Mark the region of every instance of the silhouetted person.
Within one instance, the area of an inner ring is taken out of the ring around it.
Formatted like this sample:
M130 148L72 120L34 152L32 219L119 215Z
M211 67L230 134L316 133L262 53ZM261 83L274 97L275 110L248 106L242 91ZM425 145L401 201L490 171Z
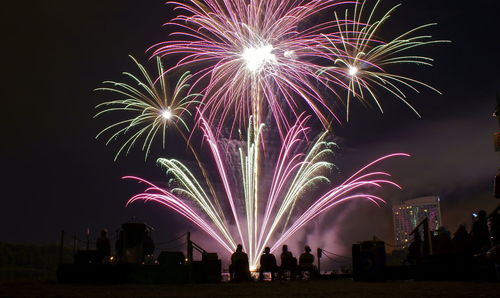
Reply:
M115 244L116 252L119 262L120 260L121 262L124 255L125 249L124 237L124 233L122 229L119 233L118 237Z
M111 250L110 241L107 235L107 231L108 230L105 229L101 230L101 232L100 237L97 239L96 244L96 250L100 252L101 258L101 262L104 262L108 260L111 254Z
M302 273L304 271L309 272L309 273L311 277L316 274L316 270L313 264L314 262L314 257L311 253L310 254L311 250L309 246L305 246L304 253L301 254L299 258L299 269Z
M416 264L417 260L421 259L422 253L422 249L423 245L421 237L419 232L415 232L414 235L414 239L408 248L409 251L407 256L403 262L403 264L409 263L410 264Z
M280 256L281 263L280 270L280 278L283 278L284 273L286 272L290 272L290 276L293 280L293 277L296 271L297 267L297 260L289 250L287 245L283 245L282 250L282 252Z
M468 255L472 255L472 243L471 238L469 234L466 229L465 225L460 225L458 229L455 232L452 241L453 253L459 255L465 256Z
M500 244L500 213L499 215L500 208L500 204L497 208L492 211L488 217L487 221L487 225L490 236L491 245L493 246L498 245Z
M150 235L150 232L147 230L145 233L143 243L143 261L145 257L145 256L153 254L155 249L155 245L153 240Z
M264 254L262 255L260 259L259 280L263 280L263 273L266 272L270 272L273 281L275 277L275 273L277 272L277 264L276 259L274 255L270 253L270 249L269 247L265 247Z
M499 126L500 128L500 95L497 93L496 97L497 105L494 112L492 116L495 117L497 117Z
M495 269L497 277L497 281L500 281L500 216L499 212L500 208L500 204L496 209L492 211L488 217L487 224L490 235L490 240L492 247L487 253L487 257L495 263Z
M230 275L230 281L245 281L250 280L250 276L248 256L244 251L243 253L242 245L238 243L236 251L232 254L231 259L231 263L229 267Z
M491 246L487 223L486 214L485 210L480 210L477 215L472 225L471 231L471 235L474 253L479 253L487 251Z
M436 255L449 255L452 251L452 242L450 233L442 226L435 231L436 235L432 237L433 249L433 254Z

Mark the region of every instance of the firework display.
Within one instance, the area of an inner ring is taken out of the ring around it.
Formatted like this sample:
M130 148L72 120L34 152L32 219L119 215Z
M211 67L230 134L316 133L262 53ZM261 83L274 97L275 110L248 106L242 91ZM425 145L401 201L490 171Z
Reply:
M156 136L160 134L162 138L163 147L165 147L167 130L170 126L182 133L182 129L189 132L189 128L183 118L184 114L192 115L187 106L197 103L196 98L199 94L188 94L189 86L188 82L191 77L190 72L186 72L180 76L173 92L169 93L167 77L163 75L164 71L161 60L156 58L158 76L151 77L145 68L134 58L130 56L140 70L144 80L128 72L124 73L134 84L111 81L102 82L108 86L95 89L99 91L110 91L120 98L99 104L96 108L103 109L94 116L97 117L106 113L121 111L130 116L128 119L113 124L103 129L96 138L108 132L112 135L106 141L106 145L122 135L128 136L116 154L115 161L124 150L126 154L141 138L145 138L141 147L145 154L146 159L150 151L151 146Z
M248 253L251 267L257 265L264 247L269 246L274 250L312 220L339 204L360 199L379 205L385 201L373 192L384 185L398 186L387 172L372 169L386 159L409 156L403 153L389 154L371 162L339 185L335 185L332 179L337 170L333 162L336 145L332 140L331 126L341 121L340 113L346 111L348 120L351 101L354 97L367 105L373 103L383 111L376 89L394 95L413 109L406 97L404 88L416 91L418 86L433 87L410 77L388 72L392 64L432 65L432 58L413 54L413 50L425 45L442 42L416 33L433 24L418 27L387 41L381 29L396 7L377 18L380 1L296 0L183 0L167 3L179 14L166 24L172 31L168 40L154 45L149 49L157 63L157 76L153 77L134 59L144 79L125 73L133 83L104 82L107 86L96 90L111 91L120 98L99 105L99 115L119 111L130 117L106 127L99 135L111 133L108 143L120 136L125 139L116 156L129 152L137 143L148 157L155 140L159 136L168 156L167 128L177 130L196 160L198 169L178 159L158 157L157 162L167 175L168 187L162 188L139 177L125 176L149 186L145 191L132 197L127 204L139 201L156 202L177 212L209 235L230 253L241 243ZM194 149L193 143L204 144L209 156L202 159L203 154ZM170 93L168 79L179 73L183 73ZM192 127L184 118L195 114ZM211 174L204 168L207 163L213 165ZM170 66L163 68L162 59L168 59ZM322 127L320 134L313 127Z
M299 100L303 100L323 123L325 127L329 125L325 108L329 114L334 115L326 98L322 96L316 85L318 67L315 60L326 55L324 48L329 41L320 34L339 26L334 20L320 23L304 30L298 30L300 24L313 16L344 3L338 0L290 1L279 1L243 0L225 1L209 0L200 1L170 2L182 13L166 24L180 30L171 34L173 39L154 45L152 49L154 54L163 57L179 54L183 57L173 69L188 66L202 67L195 73L195 86L203 84L204 102L203 112L207 117L209 122L217 124L219 129L227 119L234 125L245 125L249 115L260 116L262 101L266 102L283 135L289 126L291 116L300 114ZM324 83L325 89L330 87Z
M364 198L376 204L384 201L375 195L358 193L366 186L379 187L384 184L398 185L388 179L390 175L384 172L366 172L370 167L389 157L408 156L402 153L385 156L363 168L340 185L332 188L328 175L335 166L330 162L335 144L326 140L327 132L320 134L317 139L306 146L308 150L301 150L304 144L303 136L308 133L309 128L305 126L306 118L299 118L298 122L290 129L275 160L268 160L268 164L275 167L266 170L272 174L268 179L272 182L265 190L256 187L267 177L258 171L259 165L255 159L261 149L254 140L259 138L262 131L255 133L250 129L245 143L234 151L239 155L240 169L236 172L227 158L204 118L200 117L204 125L204 136L211 149L213 160L217 167L218 179L223 182L225 192L222 200L219 196L213 197L205 191L206 181L199 181L186 165L177 160L160 158L158 162L174 180L171 190L164 190L148 182L151 187L143 193L133 197L129 203L139 200L158 202L175 210L192 221L215 239L230 252L236 248L236 243L241 243L249 255L250 265L258 264L260 254L273 238L275 248L308 222L327 210L345 201ZM321 188L322 183L327 188L326 193L319 194L317 200L308 202L306 194L314 188ZM303 212L295 212L294 205L300 200L305 201L311 205ZM193 210L200 209L208 218L214 227ZM230 207L227 215L221 207L222 201L226 201ZM236 176L240 179L239 183L233 180L231 176ZM231 225L235 226L235 233L231 234ZM245 214L239 214L237 210L246 210ZM293 224L289 224L290 217L294 218ZM144 182L141 178L128 177ZM185 199L195 204L184 202Z

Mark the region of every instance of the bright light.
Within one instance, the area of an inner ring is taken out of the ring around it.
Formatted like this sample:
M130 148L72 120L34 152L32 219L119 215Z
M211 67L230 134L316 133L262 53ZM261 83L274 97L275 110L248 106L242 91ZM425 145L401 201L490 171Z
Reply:
M259 72L266 63L276 63L276 56L272 53L274 49L272 45L267 44L259 47L253 47L245 48L243 52L242 57L246 64L248 70L254 73Z
M284 53L284 57L289 58L295 58L295 54L293 50L292 52L291 50L289 51L285 51Z
M252 265L250 266L249 267L250 271L256 271L257 270L257 266L253 265Z
M169 108L165 110L163 110L161 114L164 119L166 120L170 120L172 117L172 113L170 109Z
M354 76L358 73L359 69L358 68L354 66L350 66L349 69L348 73L349 73L350 76Z

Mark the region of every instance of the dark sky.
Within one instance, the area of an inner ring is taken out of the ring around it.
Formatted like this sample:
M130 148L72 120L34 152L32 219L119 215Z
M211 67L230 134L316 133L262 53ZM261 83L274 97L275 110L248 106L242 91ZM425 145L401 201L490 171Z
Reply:
M93 119L94 106L107 98L92 91L105 79L120 79L120 72L135 69L127 55L132 54L144 62L149 56L144 52L151 44L167 39L167 30L160 26L170 18L170 9L159 0L141 1L124 0L84 1L46 0L4 4L1 17L2 37L2 80L1 97L5 104L2 120L2 189L0 213L0 241L39 243L57 242L60 229L81 235L87 226L96 232L103 227L115 228L135 215L157 228L156 238L166 240L184 232L190 226L182 218L158 206L138 204L125 208L124 204L130 196L142 190L142 186L119 179L124 175L137 175L153 181L160 181L166 177L152 159L144 163L142 152L135 152L113 163L116 145L106 147L102 140L95 140L95 134L108 122ZM492 133L498 129L496 121L491 116L495 106L495 93L500 91L499 61L500 45L500 27L497 17L499 5L494 1L418 0L405 2L386 30L391 34L425 23L436 22L440 25L428 31L437 39L450 39L452 43L422 49L424 54L436 58L435 68L409 67L402 70L429 83L445 93L441 96L425 90L420 94L410 93L410 100L422 115L422 120L395 98L383 98L385 114L356 105L353 109L351 122L335 128L341 149L336 161L342 171L339 178L349 174L362 164L383 154L403 151L413 155L411 159L390 161L384 165L404 187L403 191L388 189L384 194L390 205L380 209L361 204L330 213L318 225L327 226L324 231L330 231L330 224L335 222L335 243L362 240L375 234L387 239L391 234L390 204L417 196L435 194L442 197L444 224L452 230L460 223L470 223L469 213L477 209L490 209L500 202L492 197L492 179L498 167L500 153L493 152ZM397 1L384 0L386 8ZM165 156L171 153L155 152Z

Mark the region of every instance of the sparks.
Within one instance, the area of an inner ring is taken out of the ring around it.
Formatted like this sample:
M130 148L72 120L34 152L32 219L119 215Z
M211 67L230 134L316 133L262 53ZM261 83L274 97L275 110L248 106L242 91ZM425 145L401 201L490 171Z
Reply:
M358 68L354 66L350 66L348 72L350 76L356 76L356 74L357 74L359 70Z
M223 194L215 192L207 193L202 185L214 183L201 180L185 165L178 160L160 158L158 162L170 177L174 178L170 189L163 189L142 179L134 177L126 177L146 183L151 186L144 192L133 197L128 204L140 200L157 202L176 211L197 225L229 252L235 249L237 243L241 243L248 253L251 266L257 266L260 255L266 246L271 246L275 249L314 218L339 204L356 199L364 199L377 205L384 203L383 199L374 195L362 192L373 187L378 188L385 184L399 186L387 178L389 174L382 172L367 172L367 169L389 158L409 155L400 153L385 156L369 164L338 186L331 186L330 176L335 165L328 161L332 156L336 145L326 140L330 133L324 131L310 146L302 137L310 133L306 123L310 117L301 116L291 128L285 138L276 159L268 162L274 166L266 170L271 175L271 184L264 184L269 176L264 179L258 156L263 149L259 140L264 132L261 124L258 132L249 131L246 142L236 149L241 164L239 173L231 167L230 156L221 146L219 141L205 119L200 116L205 140L209 146L218 175L217 179L222 181ZM306 193L311 188L327 189L323 194L311 200ZM302 203L307 203L309 207L305 210L295 207ZM309 149L303 151L299 149L304 146Z
M180 30L171 34L177 38L156 44L151 47L153 55L162 57L181 56L181 59L170 71L187 67L196 67L193 86L199 87L204 95L202 110L210 124L215 124L217 132L222 131L224 125L231 127L245 127L251 115L257 119L263 119L269 113L276 124L282 137L286 136L286 131L305 107L317 116L325 128L330 126L330 117L339 121L332 109L333 104L328 97L324 97L320 89L331 90L331 86L323 78L315 75L319 67L318 62L325 57L325 51L328 41L321 33L334 32L340 24L335 21L325 21L311 28L299 29L301 24L318 14L349 2L334 0L305 0L291 1L257 0L235 0L231 1L205 0L204 1L168 2L182 13L166 24Z
M275 55L273 53L273 46L268 44L263 46L253 48L253 47L249 48L245 48L242 54L242 58L244 59L247 68L250 72L255 73L260 72L266 64L276 64L277 60Z
M345 26L339 26L337 33L324 35L330 42L325 48L329 53L330 66L323 67L318 73L326 79L335 84L347 87L347 118L349 120L350 102L354 97L367 105L371 102L375 103L379 110L383 113L384 111L376 91L376 87L395 96L403 102L419 116L417 110L409 103L404 88L418 92L417 86L422 86L440 94L438 90L427 84L407 76L391 73L390 66L397 64L411 64L427 66L432 66L433 58L412 54L405 54L405 52L428 45L439 43L450 42L445 40L434 40L428 35L418 35L417 33L436 24L427 24L412 29L394 38L385 41L378 37L381 29L387 22L400 5L391 8L379 19L374 19L381 0L377 0L369 12L366 12L369 1L361 1L356 3L353 12L346 10L344 16L340 16L335 12L336 22L345 22ZM362 67L363 73L359 72ZM348 82L346 86L346 77Z
M187 81L191 78L190 72L186 72L180 76L172 93L168 93L168 84L160 58L156 59L158 81L155 85L154 80L144 67L134 58L130 56L140 71L142 78L126 71L124 75L129 79L130 83L111 81L102 82L107 86L95 89L99 91L107 91L119 96L117 99L99 104L96 108L101 110L94 117L110 113L121 112L128 112L129 118L110 125L103 129L96 137L100 137L107 133L111 134L106 143L106 145L120 137L125 137L124 141L115 156L115 161L120 154L128 154L132 147L143 138L141 149L145 152L145 160L148 156L154 139L161 136L163 145L165 149L167 130L171 128L179 132L190 131L185 119L192 114L187 107L197 104L196 97L201 95L188 92L190 86Z
M161 113L162 117L166 120L170 120L172 117L173 116L171 111L169 106L168 108L162 111Z

